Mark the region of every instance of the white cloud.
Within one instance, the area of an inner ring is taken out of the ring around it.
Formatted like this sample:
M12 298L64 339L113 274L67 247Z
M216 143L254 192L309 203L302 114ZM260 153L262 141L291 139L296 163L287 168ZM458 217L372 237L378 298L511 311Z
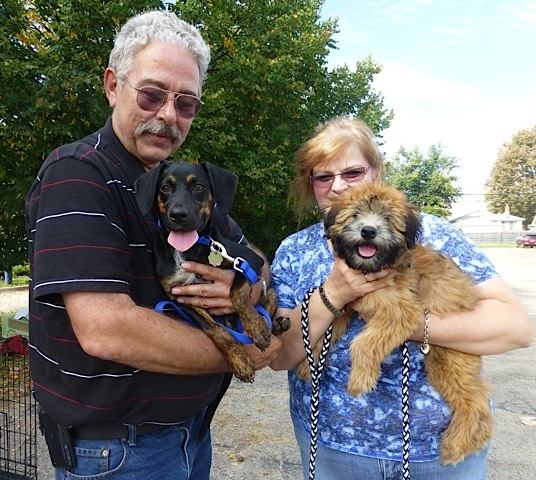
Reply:
M417 146L424 154L432 145L442 143L444 154L458 158L460 167L458 174L463 191L467 193L478 193L482 192L500 147L522 128L531 128L536 120L532 112L536 111L536 97L519 99L512 97L488 96L481 91L461 83L453 82L398 64L385 64L381 74L375 79L374 88L383 94L386 106L394 110L395 117L390 128L383 132L384 148L389 159L396 153L401 145L410 149Z
M438 77L402 64L391 63L383 65L381 73L375 78L374 86L388 96L395 98L407 98L419 102L438 101L450 104L454 102L463 104L480 96L479 91L460 82L458 83Z
M453 0L448 2L429 0L363 0L357 4L349 0L326 0L327 11L340 16L340 33L336 36L341 50L330 53L329 66L346 64L353 69L356 62L369 54L384 68L374 81L374 89L383 94L386 107L394 111L395 117L390 128L383 132L384 148L388 157L394 155L401 145L410 148L416 146L425 153L432 144L442 143L445 154L458 158L460 166L460 184L466 193L482 192L499 149L519 130L536 126L535 62L531 61L536 29L536 0L514 0L507 2L484 0Z
M512 7L511 10L512 15L517 19L525 21L532 25L536 25L536 2L528 2L524 8L518 7Z

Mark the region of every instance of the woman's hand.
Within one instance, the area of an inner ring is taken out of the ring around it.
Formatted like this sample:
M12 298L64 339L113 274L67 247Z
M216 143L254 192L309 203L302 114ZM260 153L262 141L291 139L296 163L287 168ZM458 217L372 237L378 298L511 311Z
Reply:
M387 268L377 272L365 274L357 270L350 268L342 258L335 257L335 261L331 272L324 283L324 287L328 298L336 308L341 309L347 305L351 307L353 303L365 295L381 288L384 288L389 285L383 280L392 273L392 269Z
M206 309L212 315L221 315L235 313L235 310L230 298L230 290L236 273L232 270L227 270L196 262L188 261L181 264L185 271L196 273L205 279L208 283L195 284L178 286L171 289L171 293L177 296L176 302L199 307Z

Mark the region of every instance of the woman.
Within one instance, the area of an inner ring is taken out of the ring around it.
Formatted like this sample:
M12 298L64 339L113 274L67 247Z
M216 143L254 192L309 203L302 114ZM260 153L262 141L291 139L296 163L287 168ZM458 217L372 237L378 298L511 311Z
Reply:
M320 385L319 442L316 460L316 480L377 479L400 479L402 470L401 353L395 350L383 363L381 376L374 391L359 397L352 397L345 392L350 369L349 342L363 328L364 320L355 315L343 337L331 346ZM383 279L390 273L389 269L365 275L348 267L344 261L333 257L332 251L323 234L321 221L290 236L278 248L272 267L273 283L279 298L279 314L291 317L292 328L280 337L283 344L278 356L270 365L276 370L289 369L290 408L296 436L301 452L305 478L307 478L310 438L310 383L299 378L294 369L305 357L300 321L301 303L307 291L324 283L324 301L316 289L309 302L309 332L312 344L321 338L333 319L333 308L340 310L360 297L385 286ZM447 222L430 215L422 214L423 229L420 241L450 256L475 280L479 301L475 310L441 318L430 314L429 343L480 355L495 354L530 345L532 334L527 315L510 288L498 277L494 267L483 253ZM300 148L297 155L297 173L292 192L300 213L314 200L321 211L334 199L358 182L381 182L383 160L369 128L358 119L338 117L320 126L313 137ZM449 422L450 414L445 402L428 383L423 368L423 355L417 342L423 341L423 325L413 335L410 344L410 474L412 480L447 479L479 480L485 478L488 447L455 465L441 465L438 460L441 435Z

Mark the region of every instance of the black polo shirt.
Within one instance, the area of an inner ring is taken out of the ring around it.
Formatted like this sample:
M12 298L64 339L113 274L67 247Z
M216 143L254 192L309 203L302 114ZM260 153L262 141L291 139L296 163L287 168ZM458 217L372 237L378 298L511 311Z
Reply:
M157 228L155 219L142 218L135 199L134 180L145 171L138 160L126 151L115 134L110 119L102 129L79 141L54 150L43 164L27 198L27 219L31 273L30 296L30 366L37 400L59 424L79 425L111 420L134 424L146 422L176 423L188 418L211 401L218 394L224 374L182 376L147 372L87 355L82 349L73 331L63 303L62 293L78 291L95 292L117 292L129 294L136 304L150 308L166 297L155 275L150 254ZM229 217L220 214L227 238L239 241L243 238L239 226Z

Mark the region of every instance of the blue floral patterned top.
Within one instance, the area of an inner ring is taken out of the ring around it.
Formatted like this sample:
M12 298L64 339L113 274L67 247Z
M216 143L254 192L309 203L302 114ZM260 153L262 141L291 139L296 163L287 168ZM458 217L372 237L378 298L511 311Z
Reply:
M389 460L401 460L402 444L401 384L402 380L402 363L401 350L394 351L382 364L382 372L375 390L360 397L351 397L346 391L350 368L349 347L351 339L363 329L364 322L356 315L344 336L330 348L320 387L319 443L340 451ZM318 223L296 233L285 239L277 250L272 267L273 285L278 295L279 308L293 309L302 302L305 294L311 287L317 287L326 279L332 268L333 257L325 239L322 223ZM416 342L408 342L410 357L410 432L411 436L410 457L412 461L425 461L437 459L441 435L450 420L449 409L436 391L428 384L424 371L423 355ZM446 221L430 215L422 214L423 228L420 241L449 256L466 272L473 276L477 284L497 275L495 268L484 254L459 231ZM310 433L310 383L300 380L292 369L288 374L291 415Z

